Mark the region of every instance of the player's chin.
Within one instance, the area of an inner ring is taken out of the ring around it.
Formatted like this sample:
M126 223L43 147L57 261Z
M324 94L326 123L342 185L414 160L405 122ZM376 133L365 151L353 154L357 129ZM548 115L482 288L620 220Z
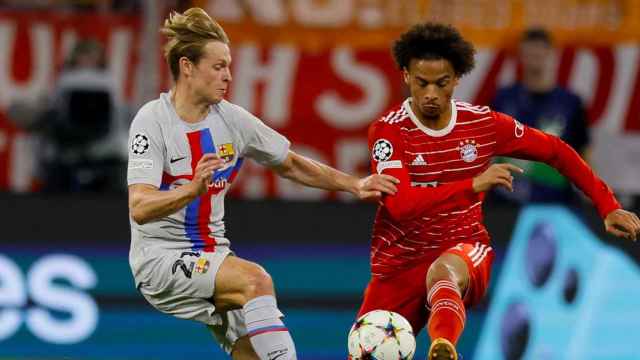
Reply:
M422 109L423 115L427 118L437 118L440 116L441 112L439 107L423 107Z
M216 104L223 100L224 98L224 96L220 96L216 95L217 96L213 96L209 97L209 102L212 104Z

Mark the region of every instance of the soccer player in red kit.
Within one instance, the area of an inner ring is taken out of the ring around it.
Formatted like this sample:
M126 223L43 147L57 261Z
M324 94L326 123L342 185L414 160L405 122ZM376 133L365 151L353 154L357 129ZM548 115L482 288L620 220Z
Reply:
M416 334L426 325L432 342L427 358L455 360L458 356L455 345L465 325L465 307L477 304L484 295L488 285L493 257L488 234L483 224L482 207L485 192L495 186L512 187L512 172L523 171L511 164L490 164L493 156L506 156L544 162L556 168L592 200L602 218L607 231L615 235L635 240L640 233L640 221L636 215L622 209L610 189L579 156L573 149L558 138L525 126L507 115L493 111L485 106L476 106L452 99L452 94L460 78L473 69L475 49L453 27L431 23L416 25L397 40L393 47L393 54L412 95L402 104L371 125L369 133L373 172L394 176L400 180L397 194L384 196L373 226L371 258L371 276L358 317L374 309L396 311L408 319Z

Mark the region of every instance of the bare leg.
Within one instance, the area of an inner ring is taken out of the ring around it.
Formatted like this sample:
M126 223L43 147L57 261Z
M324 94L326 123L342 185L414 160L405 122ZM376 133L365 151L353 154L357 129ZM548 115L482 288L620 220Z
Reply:
M444 253L434 261L430 267L427 274L427 292L440 280L447 280L457 285L463 298L469 285L469 273L466 262L459 256L451 253Z
M214 292L212 299L218 311L225 311L237 309L242 309L248 333L247 337L238 340L232 353L233 359L255 359L266 360L275 356L281 360L296 360L295 346L288 330L284 325L281 319L283 315L277 307L273 284L270 276L263 268L256 264L230 255L225 260L216 275ZM251 346L246 345L248 341Z
M259 358L254 351L249 339L248 336L244 336L239 339L235 343L231 354L233 360L259 360Z

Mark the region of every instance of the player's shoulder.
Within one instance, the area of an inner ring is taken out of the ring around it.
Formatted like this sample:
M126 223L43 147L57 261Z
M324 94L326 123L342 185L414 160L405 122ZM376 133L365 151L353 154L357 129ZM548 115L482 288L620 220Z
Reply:
M393 107L388 111L380 118L376 121L385 124L394 125L399 124L409 117L409 114L404 103L399 104Z
M475 105L468 102L458 100L454 100L454 104L458 115L475 116L488 116L493 112L489 106L481 105Z
M409 114L406 108L403 103L392 107L380 117L371 123L369 127L370 133L382 131L392 131L400 129L403 125L402 124L409 118Z
M234 128L244 128L248 126L255 125L254 123L259 120L257 117L241 106L223 99L219 102L213 105L213 109L216 111L229 127Z
M132 123L138 126L147 126L160 125L164 123L168 123L170 121L168 113L165 107L167 106L163 103L162 94L159 98L149 101L140 107L136 114Z
M215 110L222 114L231 115L236 115L239 113L244 113L249 112L241 106L230 102L224 99L222 99L222 100L215 104L213 106Z

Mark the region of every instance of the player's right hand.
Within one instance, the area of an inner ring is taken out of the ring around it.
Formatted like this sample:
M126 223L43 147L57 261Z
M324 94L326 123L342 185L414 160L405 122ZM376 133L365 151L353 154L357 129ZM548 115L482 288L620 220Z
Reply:
M194 195L199 196L203 194L207 191L213 180L213 172L225 166L225 161L213 153L208 153L203 155L196 165L194 176L190 184L194 191Z
M481 174L477 176L473 179L473 190L477 193L484 192L496 186L502 186L511 191L513 191L513 179L512 172L523 173L524 170L512 164L505 163L503 164L493 164Z
M397 185L400 181L396 178L392 176L384 174L374 174L358 180L356 187L355 196L364 201L378 201L384 192L384 194L395 195L397 192Z

